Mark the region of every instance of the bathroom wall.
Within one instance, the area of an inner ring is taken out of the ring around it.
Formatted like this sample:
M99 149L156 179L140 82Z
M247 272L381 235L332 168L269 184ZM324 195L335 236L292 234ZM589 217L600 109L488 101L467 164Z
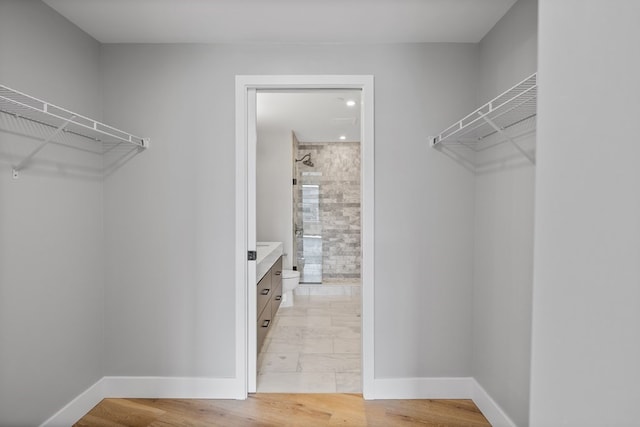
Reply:
M102 167L101 157L52 144L43 149L21 173L19 179L12 180L11 164L16 164L40 143L36 140L0 130L0 426L37 426L102 377L104 358L103 260L104 256L102 182L97 175ZM100 89L99 44L40 1L30 0L1 0L0 5L0 83L7 86L99 120L102 114ZM45 137L52 131L0 113L0 126L13 132L35 134ZM69 135L57 140L72 143L79 142ZM84 147L96 148L92 142L79 138Z
M360 142L331 142L329 143L301 143L298 147L298 158L307 153L311 153L314 166L310 167L298 162L298 185L295 190L300 194L302 190L301 184L319 184L319 213L322 241L322 282L341 279L360 280L361 258L360 179L361 175L360 160ZM298 224L302 224L302 207L300 201L296 211ZM298 243L298 259L303 256L301 243ZM298 237L299 242L303 238Z
M507 143L501 146L487 150L478 157L478 162L486 166L475 177L475 245L473 301L473 376L518 426L528 426L531 323L531 300L533 272L534 184L536 167ZM478 107L535 72L537 67L537 0L519 0L483 39L480 44L480 66L478 70ZM526 148L535 146L535 134L518 141Z
M283 257L284 268L291 269L294 261L293 246L292 170L292 135L290 130L279 131L262 129L258 122L256 154L257 158L256 171L256 229L258 241L278 241L283 243L283 252L287 255Z
M640 62L635 53L638 49L640 5L637 1L617 0L604 2L599 0L540 0L538 155L536 193L535 257L531 392L531 426L637 426L640 374L640 225L639 160L640 154L637 133L640 85Z
M471 374L471 293L473 254L473 177L447 157L427 146L426 137L444 127L475 103L475 71L478 65L477 46L472 44L415 44L363 45L104 45L101 52L106 118L152 138L152 147L105 182L105 232L108 254L106 272L106 375L134 375L231 377L235 374L234 299L234 274L235 216L235 117L234 100L236 74L372 74L375 79L375 341L375 375L380 378L467 376Z

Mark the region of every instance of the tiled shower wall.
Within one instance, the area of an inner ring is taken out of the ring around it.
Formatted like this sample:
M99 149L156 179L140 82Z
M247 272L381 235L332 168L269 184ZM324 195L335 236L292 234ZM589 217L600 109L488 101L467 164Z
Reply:
M334 279L360 279L361 257L361 242L360 235L361 225L360 180L360 142L334 142L332 143L301 143L298 147L298 158L309 152L315 166L311 167L298 163L298 184L319 184L320 194L319 199L320 219L322 224L323 252L322 270L323 281ZM299 222L302 209L299 204L296 214ZM302 185L298 185L296 191L301 192ZM302 200L299 193L296 200Z

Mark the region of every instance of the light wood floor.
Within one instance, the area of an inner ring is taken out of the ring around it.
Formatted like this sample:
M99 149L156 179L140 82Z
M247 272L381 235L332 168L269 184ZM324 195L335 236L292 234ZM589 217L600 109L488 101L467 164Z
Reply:
M471 400L388 400L366 401L359 394L254 394L244 401L231 400L161 399L105 399L74 425L77 426L126 426L131 427L154 426L301 426L307 427L340 425L350 426L491 426Z

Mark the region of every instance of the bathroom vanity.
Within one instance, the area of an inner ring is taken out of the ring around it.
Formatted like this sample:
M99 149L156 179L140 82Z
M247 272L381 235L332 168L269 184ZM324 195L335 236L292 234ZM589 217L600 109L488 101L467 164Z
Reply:
M257 260L256 277L258 281L257 286L257 351L259 352L266 336L271 327L282 298L282 243L278 242L257 242Z

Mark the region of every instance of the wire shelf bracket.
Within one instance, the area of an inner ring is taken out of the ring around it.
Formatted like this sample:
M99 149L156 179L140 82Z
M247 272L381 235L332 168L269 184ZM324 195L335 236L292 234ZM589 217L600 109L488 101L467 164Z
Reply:
M83 137L100 144L102 148L99 154L105 154L119 147L124 144L138 151L142 151L149 147L150 138L142 138L76 113L10 88L0 84L0 112L54 129L50 135L42 140L41 144L32 151L12 168L12 175L15 180L19 177L19 171L25 168L34 157L57 137L64 132Z
M447 128L437 135L429 137L430 145L434 148L452 146L462 146L476 152L479 152L505 142L511 143L515 149L535 165L535 157L522 148L516 140L521 137L536 132L529 129L519 132L515 131L521 125L535 120L537 113L537 72L516 85L509 89ZM490 140L491 144L482 144Z

